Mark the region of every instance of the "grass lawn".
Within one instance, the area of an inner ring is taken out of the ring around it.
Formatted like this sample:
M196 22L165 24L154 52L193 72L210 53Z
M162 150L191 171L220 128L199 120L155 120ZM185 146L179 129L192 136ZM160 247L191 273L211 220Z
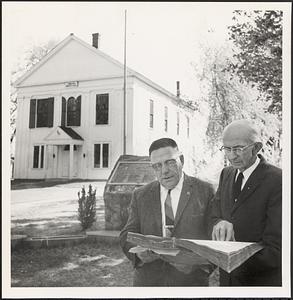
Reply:
M124 255L118 244L92 241L70 247L66 247L31 249L19 249L12 252L11 261L11 283L12 287L112 287L132 287L132 281L133 269L130 262ZM210 276L210 286L218 286L218 269Z
M12 287L106 287L113 286L117 287L128 286L132 286L132 268L131 264L123 254L118 244L90 242L68 247L61 247L45 249L19 249L12 252L11 263L11 283Z

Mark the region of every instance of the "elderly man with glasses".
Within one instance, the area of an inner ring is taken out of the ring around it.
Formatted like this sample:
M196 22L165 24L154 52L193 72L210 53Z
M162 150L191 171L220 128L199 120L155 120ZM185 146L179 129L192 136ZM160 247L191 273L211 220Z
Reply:
M120 235L120 242L123 250L126 255L132 262L135 269L133 286L208 286L209 275L213 268L206 260L199 259L193 263L186 264L178 263L178 260L158 255L151 251L147 250L140 253L130 253L129 251L134 245L126 241L128 232L134 232L146 235L153 235L167 237L173 237L191 239L208 239L207 217L209 208L210 201L214 196L214 192L212 186L208 183L196 178L187 175L183 173L184 157L180 152L175 141L168 138L163 138L153 142L149 148L149 152L151 163L157 178L157 180L135 190L131 202L128 221Z
M212 240L234 240L244 242L261 242L265 248L229 274L220 269L220 286L281 286L281 251L282 179L281 169L267 163L263 156L258 154L262 147L257 130L248 120L237 120L228 125L223 131L223 145L221 149L225 154L231 165L223 169L220 178L218 189L215 197L212 202L212 211L210 224Z

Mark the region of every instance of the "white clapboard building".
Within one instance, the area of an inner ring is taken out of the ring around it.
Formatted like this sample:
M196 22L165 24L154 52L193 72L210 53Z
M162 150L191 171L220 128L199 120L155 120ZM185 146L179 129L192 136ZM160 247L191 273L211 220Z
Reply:
M93 44L90 45L71 34L52 50L36 65L16 82L18 110L17 114L14 177L16 179L51 179L56 178L107 179L118 157L123 154L125 140L126 154L139 155L148 155L148 147L153 140L162 137L170 137L175 139L185 155L185 169L192 173L194 166L193 161L197 138L196 131L197 125L196 112L193 106L180 99L180 94L174 95L142 75L127 68L126 115L126 139L124 139L124 115L123 111L124 77L124 65L98 50L98 34L93 34Z

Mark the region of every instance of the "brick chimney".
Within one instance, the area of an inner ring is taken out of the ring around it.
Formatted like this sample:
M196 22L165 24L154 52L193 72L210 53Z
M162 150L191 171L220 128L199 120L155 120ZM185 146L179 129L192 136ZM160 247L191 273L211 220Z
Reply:
M176 81L176 96L179 97L180 97L180 82L178 81Z
M99 35L100 37L99 33L93 33L92 36L92 46L98 49L99 47L98 48L99 44Z

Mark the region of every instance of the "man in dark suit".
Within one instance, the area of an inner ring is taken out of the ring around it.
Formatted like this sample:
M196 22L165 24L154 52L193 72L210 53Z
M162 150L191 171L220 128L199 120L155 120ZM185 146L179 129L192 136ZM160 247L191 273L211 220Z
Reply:
M223 169L220 178L218 189L212 203L212 210L211 225L213 225L212 236L213 240L234 240L244 242L261 242L265 247L242 265L229 274L220 269L220 286L281 286L281 236L282 230L281 226L282 204L282 170L270 164L258 153L262 147L257 131L248 120L237 120L228 125L223 132L223 149L231 165Z
M207 214L210 201L214 195L213 187L208 183L193 177L188 176L182 172L184 157L179 151L175 141L168 138L163 138L153 142L149 149L150 158L152 166L156 174L157 180L135 190L132 199L129 209L129 217L127 223L121 232L120 237L120 242L123 250L126 255L132 262L135 269L133 286L207 286L209 274L212 270L211 266L205 260L200 260L194 264L179 264L175 260L171 262L166 260L149 250L135 254L129 252L129 249L136 246L126 241L128 232L134 232L146 235L151 235L183 238L192 239L208 239L207 222Z

